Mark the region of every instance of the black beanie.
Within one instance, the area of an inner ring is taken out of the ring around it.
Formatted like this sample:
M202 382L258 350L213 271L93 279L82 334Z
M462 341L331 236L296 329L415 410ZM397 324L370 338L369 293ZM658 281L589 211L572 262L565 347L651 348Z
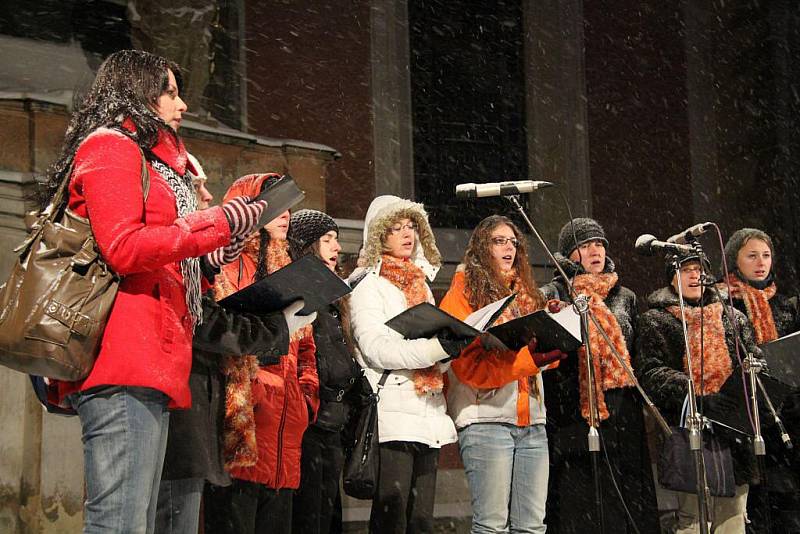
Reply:
M676 254L669 253L664 256L665 268L665 272L668 284L671 284L675 271L675 266L673 262L673 259ZM694 251L689 252L681 252L677 254L679 266L690 261L696 261L700 262L700 256ZM709 274L711 267L707 259L702 262L704 269Z
M564 257L568 258L571 253L581 245L589 241L598 240L602 242L607 249L608 244L603 227L595 220L590 218L576 218L564 225L559 233L558 244L559 251Z
M322 212L310 209L304 209L293 213L291 216L287 238L290 243L295 259L305 253L306 249L328 232L333 231L339 232L339 228L333 218Z

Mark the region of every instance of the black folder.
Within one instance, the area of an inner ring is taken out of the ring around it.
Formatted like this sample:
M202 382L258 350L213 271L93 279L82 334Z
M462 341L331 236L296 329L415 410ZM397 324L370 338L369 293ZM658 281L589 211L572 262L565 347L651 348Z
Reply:
M304 191L300 190L297 184L290 175L286 174L279 179L268 186L257 198L260 200L266 200L268 204L259 221L257 228L261 228L278 216L302 201L305 197Z
M232 310L261 314L281 310L298 299L304 299L305 304L299 315L305 315L324 309L329 305L350 292L350 287L332 271L318 258L312 255L307 255L282 268L270 275L219 301L220 305Z
M518 350L525 346L534 335L537 339L536 352L548 352L554 350L560 350L566 353L577 350L582 344L581 339L574 336L560 323L557 317L544 310L539 311L517 318L505 323L490 328L489 332L496 337L512 350ZM558 313L566 314L574 313L570 307Z
M581 341L577 339L552 316L543 310L517 318L497 326L490 326L508 304L510 300L498 311L487 324L489 328L482 331L448 314L442 310L428 303L422 303L407 310L386 322L387 326L400 333L407 339L429 338L444 330L448 330L459 337L478 336L485 332L494 336L505 344L510 350L519 350L526 345L534 335L538 338L537 351L545 352L556 349L568 352L576 350L581 345ZM571 313L571 307L561 312L562 313Z
M718 392L726 402L715 404L720 408L715 410L710 406L705 406L702 414L709 419L739 432L752 436L753 430L748 412L750 384L749 375L745 374L745 378L747 385L747 392L744 388L741 369L737 366ZM757 375L766 390L775 409L779 411L781 404L793 389L763 370ZM760 418L763 428L773 423L773 419L763 398L761 388L757 386L757 394Z
M786 385L796 389L800 389L800 366L798 363L800 356L800 332L796 332L760 346L768 365L770 375Z

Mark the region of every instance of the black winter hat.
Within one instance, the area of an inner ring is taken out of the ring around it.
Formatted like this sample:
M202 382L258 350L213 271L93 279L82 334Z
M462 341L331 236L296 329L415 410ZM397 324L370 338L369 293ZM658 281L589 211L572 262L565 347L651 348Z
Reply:
M324 235L330 231L334 231L339 232L339 228L335 220L325 213L316 210L308 209L304 209L293 213L291 216L287 238L290 242L294 257L302 255L306 250L310 246Z
M671 285L675 271L675 267L673 260L675 254L669 253L664 256L665 268L665 273L667 278L667 282ZM701 261L700 256L694 251L689 252L682 252L677 254L679 263L679 267L686 263L692 261ZM711 267L707 259L702 262L706 272L710 272Z
M577 218L572 220L572 223L568 222L563 226L559 234L558 243L559 252L567 259L571 253L581 245L589 241L598 240L602 242L607 249L608 244L603 227L595 220L590 218Z

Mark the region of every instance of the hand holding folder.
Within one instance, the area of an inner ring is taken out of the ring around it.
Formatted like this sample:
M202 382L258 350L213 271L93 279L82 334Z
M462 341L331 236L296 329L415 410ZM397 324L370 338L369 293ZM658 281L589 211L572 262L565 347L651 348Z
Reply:
M566 353L577 349L581 345L580 328L580 319L572 305L553 315L543 309L496 326L492 325L514 298L512 294L472 313L465 320L461 321L429 303L422 303L407 310L386 322L387 326L398 332L408 339L427 338L434 336L445 330L463 338L480 336L490 342L495 339L510 350L519 350L528 344L535 335L538 341L537 350L543 353L558 350Z
M350 287L314 255L306 255L282 268L270 275L219 301L220 305L228 309L259 314L282 310L295 301L302 299L306 302L303 309L297 315L307 315L327 308L327 306L350 292Z

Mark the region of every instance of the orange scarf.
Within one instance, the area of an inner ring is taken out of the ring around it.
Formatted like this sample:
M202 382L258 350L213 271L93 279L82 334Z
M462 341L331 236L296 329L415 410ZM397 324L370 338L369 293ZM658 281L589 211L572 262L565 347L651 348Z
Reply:
M380 275L386 279L401 291L406 298L407 309L428 300L428 290L425 280L425 275L421 268L409 260L396 258L392 256L383 254ZM429 393L440 393L443 389L444 382L442 373L436 364L427 368L414 370L413 381L417 395L423 396Z
M776 286L773 282L763 290L751 286L732 273L726 279L730 286L733 298L740 299L744 302L748 316L755 330L756 340L758 345L772 341L779 338L769 301L776 293Z
M623 360L630 368L630 357L625 340L617 319L605 303L608 294L618 281L617 273L584 274L577 275L572 281L576 292L589 296L589 308ZM601 421L607 419L609 414L603 393L610 389L633 386L632 381L593 322L589 322L589 344L592 354L598 415ZM586 353L580 350L579 372L581 412L585 420L589 421L589 402L588 374L586 366Z
M251 383L256 377L259 365L256 355L224 356L221 365L221 371L226 378L225 409L223 432L223 450L226 469L255 466L258 457L255 429L254 408ZM215 281L214 291L216 300L218 301L254 283L260 237L256 234L247 241L240 260L224 266ZM288 252L288 242L284 240L270 240L267 251L267 267L270 274L291 262ZM305 335L310 326L295 333L292 337Z
M509 293L516 292L516 296L510 305L508 305L494 323L494 325L499 325L505 323L514 319L537 311L538 309L533 299L520 279L516 269L512 269L502 274L504 286L509 289ZM521 377L517 380L518 392L531 394L537 399L541 399L541 393L539 389L538 381L534 375L531 376ZM518 404L527 403L527 395L520 394L518 397ZM493 350L494 354L501 355L504 353L499 350ZM525 412L528 410L527 405L519 412Z
M722 303L717 302L701 307L686 306L685 310L688 334L693 366L691 370L697 396L718 393L720 389L732 372L732 364L725 337L724 327L722 321ZM681 313L679 306L671 306L666 309L680 321ZM703 324L703 367L701 376L701 311ZM683 355L684 370L688 373L687 356Z

